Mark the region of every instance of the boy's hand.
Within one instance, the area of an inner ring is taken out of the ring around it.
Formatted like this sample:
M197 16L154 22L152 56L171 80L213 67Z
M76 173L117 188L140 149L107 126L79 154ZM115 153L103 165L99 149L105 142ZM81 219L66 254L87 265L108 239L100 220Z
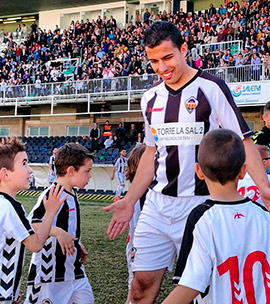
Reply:
M81 250L81 256L80 261L82 265L86 260L88 255L88 253L84 245L82 244L80 244Z
M17 304L21 303L22 299L22 296L20 292L17 299L17 300L12 302L12 304Z
M56 236L57 239L59 244L61 247L63 255L65 255L69 256L74 254L74 241L78 239L73 237L72 236L72 235L62 229L59 229Z
M50 188L48 200L45 196L43 200L43 201L46 212L50 212L55 214L59 209L62 204L66 199L68 197L67 193L60 201L60 198L64 190L65 189L59 185L56 186L54 185ZM59 188L61 187L61 189ZM59 190L60 189L60 192Z

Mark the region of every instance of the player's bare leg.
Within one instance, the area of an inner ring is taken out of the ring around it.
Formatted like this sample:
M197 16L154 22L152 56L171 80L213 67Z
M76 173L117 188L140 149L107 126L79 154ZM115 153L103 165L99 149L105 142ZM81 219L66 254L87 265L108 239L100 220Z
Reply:
M134 304L149 304L154 303L155 299L158 295L163 278L166 268L163 269L151 271L140 271L134 272L134 275L131 286L131 303Z

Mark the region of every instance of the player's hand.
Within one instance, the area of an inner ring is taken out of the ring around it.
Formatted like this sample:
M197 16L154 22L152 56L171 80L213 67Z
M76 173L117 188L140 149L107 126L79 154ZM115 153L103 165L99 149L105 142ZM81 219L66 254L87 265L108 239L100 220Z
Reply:
M114 178L114 176L111 176L111 180L115 179Z
M70 256L74 254L74 241L78 239L73 237L72 236L72 235L62 229L58 229L60 230L57 233L57 237L56 235L59 244L62 250L63 255L65 255Z
M12 302L12 304L17 304L21 303L22 299L22 295L23 294L19 293L17 300Z
M50 189L48 198L47 200L46 195L43 200L44 206L46 210L46 212L49 212L56 213L59 209L63 202L67 199L68 195L67 194L60 200L62 194L64 190L63 186L62 188L59 184L57 186L53 185L52 186ZM61 189L59 188L61 187Z
M134 209L133 204L126 202L124 197L124 199L118 201L102 209L106 212L113 211L113 215L109 224L107 231L107 233L110 239L116 238L119 234L123 234L128 227L129 226L129 222L132 216Z
M80 244L81 250L81 256L80 261L82 265L87 259L88 253L84 245L82 244Z
M51 170L51 175L55 176L55 173L52 171Z

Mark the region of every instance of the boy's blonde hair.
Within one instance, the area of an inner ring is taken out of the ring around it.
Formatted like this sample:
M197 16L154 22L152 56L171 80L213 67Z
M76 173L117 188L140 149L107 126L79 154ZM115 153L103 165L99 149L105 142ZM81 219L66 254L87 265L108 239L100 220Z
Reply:
M131 151L127 160L128 165L126 169L126 179L132 182L136 173L137 168L141 157L145 150L146 146L145 145L141 145L136 147Z
M0 169L5 168L12 171L14 168L14 160L17 153L26 151L25 146L23 142L17 138L2 138L1 142L0 143Z

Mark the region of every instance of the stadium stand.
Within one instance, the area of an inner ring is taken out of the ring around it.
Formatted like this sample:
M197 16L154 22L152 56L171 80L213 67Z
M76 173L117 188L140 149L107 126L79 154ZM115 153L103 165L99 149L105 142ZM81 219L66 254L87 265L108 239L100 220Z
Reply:
M189 50L188 63L193 67L205 69L216 69L211 71L223 78L228 67L228 75L237 75L228 79L243 80L251 78L255 81L260 76L269 78L269 55L270 51L269 30L269 2L262 1L242 1L241 3L228 1L226 5L213 12L213 8L197 13L185 13L181 10L175 14L166 11L156 14L152 13L147 21L140 21L130 22L126 27L119 29L116 18L106 19L72 21L67 29L43 30L37 27L24 37L17 38L13 33L0 33L2 56L0 64L1 94L10 96L14 95L13 85L34 84L33 95L46 95L45 86L40 83L60 82L71 76L75 81L103 78L108 87L111 85L111 78L131 75L135 76L151 74L152 70L144 53L143 44L143 33L148 24L158 20L169 20L177 25L188 45ZM82 90L83 84L75 86L73 82L73 88L78 91ZM265 69L264 74L261 69Z

